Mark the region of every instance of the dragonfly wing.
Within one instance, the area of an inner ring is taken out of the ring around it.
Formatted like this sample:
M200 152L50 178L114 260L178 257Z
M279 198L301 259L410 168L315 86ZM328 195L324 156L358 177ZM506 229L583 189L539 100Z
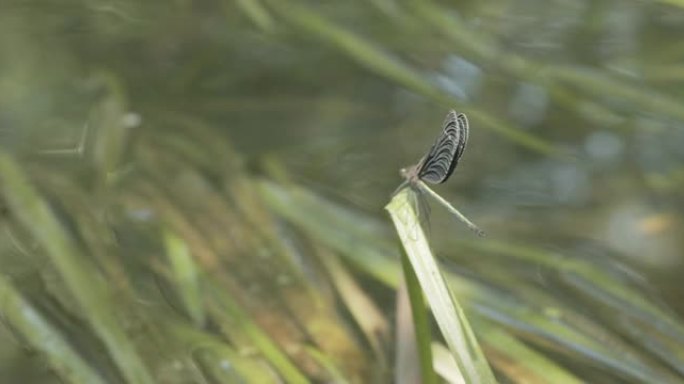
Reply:
M418 175L420 179L434 184L443 183L449 178L463 153L467 142L469 131L468 121L465 115L457 113L452 110L447 116L443 125L443 132L433 145L421 165Z

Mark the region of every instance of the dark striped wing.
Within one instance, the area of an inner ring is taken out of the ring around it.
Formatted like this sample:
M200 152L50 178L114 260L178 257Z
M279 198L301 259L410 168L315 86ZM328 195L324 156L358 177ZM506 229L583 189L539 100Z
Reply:
M428 153L421 162L418 174L418 178L424 181L436 184L445 182L451 175L464 151L467 142L469 130L468 122L465 115L452 110L448 114L443 124L443 131L441 135L433 145Z

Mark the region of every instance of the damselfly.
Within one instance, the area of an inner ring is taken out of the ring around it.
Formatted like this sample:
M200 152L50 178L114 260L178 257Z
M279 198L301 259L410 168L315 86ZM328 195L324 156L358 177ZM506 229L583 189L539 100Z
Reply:
M443 124L443 130L428 152L416 165L402 169L401 174L406 180L395 190L394 195L406 187L410 187L418 193L424 192L430 195L473 231L481 236L485 233L448 202L427 186L425 182L436 184L444 183L454 171L465 149L469 133L469 125L465 114L450 110Z

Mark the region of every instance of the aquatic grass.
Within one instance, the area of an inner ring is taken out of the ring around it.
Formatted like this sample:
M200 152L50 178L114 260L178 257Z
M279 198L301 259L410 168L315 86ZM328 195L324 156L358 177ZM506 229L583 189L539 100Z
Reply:
M116 257L116 241L106 221L99 213L97 208L104 197L100 194L90 192L75 184L68 174L58 173L51 169L33 167L29 169L40 188L49 191L50 197L60 202L61 208L69 212L69 217L77 229L76 231L84 244L97 267L102 270L107 279L112 285L113 291L125 295L132 295L131 282L120 259Z
M563 66L549 66L543 71L544 75L578 88L589 94L609 96L629 102L651 112L680 120L684 119L684 112L681 107L681 101L675 98L652 89L642 84L635 84L625 79L620 79L597 70L590 68Z
M95 87L100 88L102 95L95 106L91 110L91 115L86 124L93 137L92 139L87 138L87 142L93 143L87 148L92 150L92 159L98 170L96 174L102 177L102 183L109 183L119 170L123 155L127 147L126 143L131 132L125 121L127 110L127 102L124 87L120 80L114 73L102 71L93 76L91 80Z
M404 279L396 289L394 313L395 312L394 340L395 348L393 360L394 365L393 370L393 374L397 384L407 384L421 381L424 372L433 370L431 366L427 370L425 361L432 363L433 360L431 356L426 357L424 351L419 351L418 337L428 337L432 339L431 335L432 333L430 328L426 329L418 328L418 325L413 318L413 306L410 300L408 288ZM417 292L422 292L418 285ZM431 371L427 374L435 375ZM421 336L416 334L421 331ZM425 311L425 305L421 309Z
M677 382L677 378L669 371L654 361L651 351L633 348L617 334L586 318L565 302L559 300L545 290L518 295L519 287L512 287L510 292L505 292L486 283L446 271L445 277L450 286L461 299L466 310L479 318L483 317L530 343L561 352L563 356L587 364L595 365L619 377L640 381ZM356 231L352 212L294 185L283 187L271 182L261 182L261 191L267 203L276 211L326 246L335 247L345 259L357 268L392 287L397 287L400 282L396 259L389 257L395 254L383 241L356 236L347 243L338 243L337 238L340 231L352 233ZM562 259L545 256L544 252L532 252L514 245L490 240L458 240L465 251L478 252L489 248L503 254L507 250L522 257L543 258L543 263L549 266L563 266ZM496 353L498 340L483 336L481 340L485 352ZM518 362L496 359L489 361L494 364L519 364L523 367L528 363L522 360ZM479 329L476 325L475 332L499 332L494 328ZM368 221L363 215L356 214L359 224ZM559 376L563 376L563 369L559 367ZM323 221L317 217L327 217ZM621 290L626 288L619 284ZM358 250L364 250L360 255Z
M180 298L185 310L196 326L202 327L206 320L201 290L200 275L188 246L182 238L169 229L165 229L163 235L166 252L170 267L171 279Z
M38 242L47 252L71 293L87 316L90 324L106 346L123 376L132 383L153 383L152 376L136 351L133 344L115 315L117 311L104 280L80 251L70 235L54 214L48 205L33 187L29 180L11 156L5 153L0 153L0 182L4 198L12 212L33 235Z
M611 274L582 259L570 258L557 252L548 251L532 247L492 241L480 244L470 241L464 240L458 242L467 248L480 250L486 255L494 256L498 255L537 265L541 265L552 270L557 271L567 284L607 306L620 310L638 318L648 324L652 324L669 338L676 340L680 343L684 343L684 324L667 311L660 308L641 294L623 283Z
M310 382L305 373L300 370L280 348L267 333L262 330L250 317L243 308L227 295L221 292L222 283L212 282L212 300L209 306L209 311L224 332L230 337L232 333L238 332L244 334L250 341L278 371L288 382L298 384L305 384Z
M550 143L536 136L512 127L506 122L495 118L474 106L465 104L440 90L423 76L396 57L391 56L363 39L325 19L315 12L290 2L269 1L270 6L274 8L279 14L305 34L317 36L338 49L372 71L393 81L411 90L434 100L445 106L452 107L457 104L459 111L466 112L479 125L493 130L510 140L531 150L547 155L559 156L563 154Z
M336 362L327 354L320 350L313 348L309 346L305 346L304 351L324 369L332 382L343 384L346 384L352 382L349 378L348 379L342 371L336 366Z
M421 382L427 384L437 384L437 378L435 374L432 352L432 336L430 320L427 311L425 311L426 305L423 294L423 290L420 282L414 271L412 264L406 254L402 251L402 269L404 273L404 282L411 309L411 317L414 327L415 341L421 375ZM409 364L413 362L405 362L397 361L397 364Z
M571 384L578 384L584 382L563 367L537 351L531 348L503 329L489 325L484 321L478 321L476 328L486 342L484 345L489 359L495 361L494 365L501 371L506 372L506 376L517 382L541 382Z
M684 8L684 1L682 0L658 0L658 2L659 2L677 7Z
M173 152L181 147L152 147L141 153L139 169L151 175L138 181L126 193L124 201L134 207L153 208L156 220L166 223L178 239L184 239L190 255L198 260L198 267L205 268L220 276L225 273L221 267L231 257L219 240L227 235L221 228L242 231L235 226L261 226L263 231L242 235L244 249L257 249L275 241L292 241L270 230L271 224L259 225L274 218L259 212L262 208L278 217L284 218L301 230L301 237L319 248L323 259L332 250L357 269L395 289L399 285L401 271L396 248L392 246L391 232L379 222L336 204L292 183L286 186L265 180L251 180L243 175L232 174L230 186L225 188L203 181L203 176L187 164L204 164L201 157L184 157L196 151ZM653 361L656 351L627 346L617 334L573 314L573 307L551 295L543 296L541 292L526 293L512 284L506 293L492 285L497 283L514 284L514 280L498 279L494 269L489 273L483 272L486 283L448 271L443 271L445 280L462 301L486 356L499 373L518 380L536 376L543 370L557 370L560 378L565 374L556 361L556 355L531 357L524 353L519 339L544 350L548 348L577 363L594 365L616 377L645 381L676 382L678 378ZM341 377L353 383L355 375L337 363L337 358L324 358L330 350L314 348L292 355L292 349L283 349L282 334L261 323L265 315L254 307L239 303L258 296L238 288L224 275L210 291L226 291L231 295L230 308L211 303L209 319L219 319L225 333L221 336L207 333L220 346L226 338L240 350L253 348L257 343L259 353L284 376L292 375L295 380L319 375ZM481 240L457 240L457 247L468 252L482 252L491 246L491 253L518 252L530 262L545 262L548 267L566 267L559 259L539 251L534 252L504 243ZM294 290L286 285L263 285L267 292L290 292L286 303L299 312L308 310L306 306L298 307L293 298L300 295L306 301L311 300L310 289ZM222 371L212 364L220 363L215 351L202 349L194 357L202 361L203 370L219 378ZM243 201L245 195L253 194L240 211L223 202L224 195L237 202ZM179 188L166 176L170 173L192 182ZM163 245L164 233L154 230L137 235L150 236ZM317 370L305 370L300 367L309 359L317 364ZM638 326L633 332L643 332L644 341L655 331ZM306 329L315 329L316 324L298 316ZM286 328L292 320L285 314L278 324ZM478 326L484 318L496 325L488 328ZM186 163L183 167L173 158L179 154ZM284 270L296 266L288 262L279 268ZM203 289L200 293L202 301L207 300L207 292ZM240 273L254 274L242 265ZM245 328L235 327L236 322L246 322ZM189 321L182 326L193 329L194 325ZM507 336L496 335L503 330L511 333ZM506 354L508 344L515 353ZM176 335L182 344L189 340ZM315 296L313 300L327 300L322 296ZM240 219L241 215L250 215L249 220ZM408 226L413 232L420 225ZM295 272L291 276L298 279L302 276ZM378 337L376 343L387 343ZM228 258L220 261L218 254ZM229 381L231 373L222 378ZM574 266L570 271L583 270ZM264 242L269 235L276 237ZM117 221L126 219L115 215ZM406 202L401 208L412 206ZM214 187L205 190L202 185Z
M550 348L584 363L599 366L612 372L618 376L640 381L677 382L671 373L652 360L647 354L637 351L611 331L574 313L572 308L566 308L563 303L555 304L559 299L549 301L555 305L550 307L547 303L528 302L521 299L514 294L458 275L448 275L449 282L455 291L471 299L465 303L477 313L490 321L504 327L524 340L542 347Z
M323 247L318 246L315 253L329 275L340 298L364 334L380 364L387 364L383 346L389 342L390 327L386 318L367 293L358 283L346 266L342 263L337 254Z
M335 135L315 121L320 114L346 114L374 118L424 109L430 102L467 111L473 123L490 129L493 142L516 143L538 154L558 154L562 145L582 149L588 134L610 128L641 166L640 116L661 124L682 125L677 82L683 49L676 40L649 50L650 30L666 25L641 17L632 56L594 56L563 49L561 65L506 44L522 35L504 36L472 21L485 20L495 4L467 8L427 1L352 3L251 0L208 2L196 7L185 1L137 3L125 0L113 5L70 3L65 7L6 7L0 14L0 43L7 54L0 72L0 143L14 153L0 161L0 217L7 232L1 247L0 316L34 354L4 356L2 367L20 367L29 359L44 359L50 381L79 382L217 382L389 382L393 363L383 355L397 344L386 332L393 313L392 302L405 272L389 221L359 213L349 204L335 203L294 181L310 177L305 171L280 183L259 173L264 155L288 170L298 161L292 152L309 156L310 143ZM591 258L573 258L578 251L549 251L524 241L470 240L466 231L462 240L436 241L442 275L464 310L487 360L504 382L683 382L682 320L635 285ZM527 132L508 119L506 90L522 82L540 87L552 100L543 123ZM467 101L453 97L431 80L435 74L453 76L442 66L446 57L459 57L481 66L484 90ZM267 132L306 133L307 144L287 146L246 133L256 118L279 124ZM433 341L432 360L436 373L445 378L459 370L450 351L436 346L439 334L423 332L419 342ZM644 173L647 186L660 197L677 197L677 173ZM495 160L513 166L521 159L494 145ZM339 132L358 136L354 119L339 122ZM328 175L343 184L336 171L348 163L337 158ZM581 20L564 40L593 26ZM576 53L597 63L593 66L571 62ZM382 142L397 134L397 127L388 127ZM383 184L383 177L367 180L361 182ZM590 123L575 125L575 114ZM364 93L355 81L363 78Z
M280 348L276 342L254 321L245 308L224 292L228 287L215 277L208 275L202 279L207 287L202 297L203 306L206 306L207 317L216 322L224 334L233 344L243 348L252 346L262 353L264 358L284 377L290 382L297 383L307 383L306 374L299 369ZM198 232L187 223L178 227L181 234L189 236L193 241L193 248L206 243L206 240L202 239L205 235ZM202 251L212 255L203 257L206 260L213 260L217 257L209 245L209 248ZM185 221L185 214L178 212L174 214L178 220ZM219 264L212 263L203 265L204 268L215 269ZM171 214L172 206L167 205L164 211L165 216ZM219 368L211 364L207 369L215 370ZM224 364L222 360L210 359L216 363ZM219 347L220 343L214 341L215 346ZM156 198L153 200L158 204L160 199ZM209 340L214 336L207 335ZM148 193L155 193L150 190Z
M465 381L449 349L440 342L433 342L431 345L435 372L447 382L451 384L465 384Z
M605 121L604 113L615 114L610 109L591 100L597 94L627 101L640 108L674 117L680 119L684 118L680 103L675 97L650 89L642 84L635 84L625 78L617 78L607 72L586 67L568 66L541 62L506 50L497 44L495 36L489 36L480 31L475 32L466 26L444 7L430 1L413 0L406 3L408 7L429 26L441 32L444 37L455 43L477 61L487 65L495 65L514 77L537 84L545 88L560 104L564 104L584 114L597 122ZM568 91L573 88L580 89L585 96L578 96Z
M655 66L652 72L646 73L644 75L646 79L650 82L661 82L665 83L682 82L684 81L684 65L678 64L673 64L671 65ZM681 3L684 4L684 1Z
M107 382L91 365L56 327L28 300L13 285L8 279L0 274L0 312L4 321L25 339L31 347L45 356L48 364L64 379L74 383L89 383L98 384Z
M192 357L203 373L222 382L231 382L236 375L221 368L237 358L229 353L226 338L242 351L258 348L262 363L272 367L290 382L308 382L310 378L345 377L348 382L358 382L363 375L365 362L360 351L342 323L328 297L319 293L297 268L283 242L290 242L274 231L273 218L253 190L256 186L243 175L233 172L225 184L209 182L203 171L208 157L219 157L199 151L182 140L172 140L148 139L163 145L143 146L137 154L136 174L150 177L112 179L108 187L120 192L89 196L75 184L69 185L69 174L51 175L46 166L32 164L30 168L35 175L44 175L40 188L52 192L50 203L73 210L65 221L73 217L75 226L65 226L52 216L52 230L70 240L72 232L83 248L84 269L93 261L111 261L114 273L88 272L88 276L126 290L115 293L121 300L116 305L125 315L125 322L134 328L154 324L164 311L175 310L184 315L190 314L185 323L179 319L174 326L134 335L135 341L149 361L154 377L163 377L164 367L175 352L164 345L195 345L193 338L204 324L221 324L225 334L206 333L201 344L211 341L212 348L199 347ZM182 304L179 309L148 287L156 281L176 281L171 286ZM230 292L230 302L225 297L216 302L203 287L205 278L218 279L212 289ZM259 291L255 285L226 278L229 270L231 276L267 274ZM177 380L197 375L186 356L179 358ZM95 200L108 209L107 220L98 221L85 210ZM134 237L142 247L128 248L126 240L112 244L105 241L108 231L115 232L117 240ZM156 303L156 309L141 309L128 295ZM226 243L226 228L239 240L237 249ZM176 175L192 182L179 189L172 182ZM268 268L264 268L258 253L270 252ZM44 222L32 221L42 225L29 228L32 235L45 230ZM11 167L6 165L2 181L12 181ZM212 146L222 151L230 167L240 160L227 159L225 147ZM245 375L249 382L265 382L256 375ZM87 283L86 295L92 295L97 287ZM73 316L69 307L61 310L60 316ZM127 335L118 335L117 342L125 344ZM270 321L279 312L282 319L276 324ZM386 338L377 342L376 350L383 348ZM70 373L55 370L60 377L68 378ZM35 197L22 192L17 200ZM3 183L6 199L11 183ZM47 202L39 202L40 209L49 210ZM239 255L254 255L258 257L231 259ZM147 141L147 135L138 135L136 140ZM267 309L263 305L279 308L277 313ZM98 311L98 306L90 306L86 311ZM96 359L106 359L106 349ZM13 213L21 205L10 205ZM239 333L230 326L240 324ZM159 258L150 258L150 254L167 256ZM77 247L69 240L62 240L72 247ZM165 353L152 353L157 347ZM169 265L159 268L161 260ZM36 214L28 209L23 215ZM352 283L347 275L346 287ZM105 372L104 377L110 378L111 372ZM88 259L91 249L97 251Z
M439 326L446 341L468 383L496 383L492 371L483 355L462 309L445 282L421 228L418 216L409 200L409 194L416 192L411 189L406 188L395 195L387 207L412 268L425 295L436 321ZM419 350L427 346L423 343L419 342ZM408 282L412 281L409 274Z
M150 175L147 182L143 182L145 198L151 206L159 207L159 212L165 220L174 218L173 231L199 245L196 253L203 259L215 260L201 267L217 276L218 271L230 271L230 276L251 276L255 281L230 284L229 280L221 279L224 289L230 292L236 308L255 322L254 327L266 327L264 335L273 338L272 343L279 348L288 346L288 358L293 358L294 346L305 342L313 343L333 361L346 369L345 373L353 377L361 376L364 363L353 357L361 353L355 340L337 323L335 309L318 289L313 288L294 260L301 256L294 254L284 242L290 242L277 233L272 216L254 192L255 185L243 175L233 172L224 183L212 183L203 176L204 171L191 165L195 161L202 165L204 156L212 156L210 152L198 157L185 157L189 154L200 155L198 151L175 151L183 141L171 141L175 145L167 148L164 140L155 144L139 148L141 170ZM310 359L297 352L294 364L307 367L306 376L320 374L321 367L307 363ZM283 314L277 327L271 321L275 308ZM271 357L282 367L282 360L270 349Z
M221 383L243 382L254 383L279 383L276 372L267 369L259 356L247 356L235 350L228 344L219 340L212 334L199 333L194 327L189 327L182 322L171 326L176 329L167 329L170 334L191 348L193 358L202 370L203 376L210 380ZM166 328L171 325L165 324Z
M354 265L373 275L377 280L392 286L397 286L400 276L400 268L392 257L396 257L396 252L392 244L387 238L387 234L384 228L370 218L354 214L341 206L333 204L303 188L295 186L286 187L267 180L261 180L258 185L260 193L266 204L275 212L305 230L309 236L341 254ZM341 227L346 230L340 231Z
M261 29L266 32L272 32L275 28L273 19L266 8L263 5L260 0L238 0L237 4L244 13ZM226 1L224 1L226 12L230 12L231 10Z

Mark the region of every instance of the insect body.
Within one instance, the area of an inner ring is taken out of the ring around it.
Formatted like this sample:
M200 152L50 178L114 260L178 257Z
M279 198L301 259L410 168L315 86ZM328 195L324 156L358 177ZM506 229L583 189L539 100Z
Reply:
M465 149L469 133L469 125L465 115L452 110L448 113L443 125L443 130L428 152L416 165L402 169L401 173L405 180L396 190L394 195L407 186L409 186L418 192L416 196L420 197L420 192L427 192L472 230L478 234L483 235L482 231L473 223L440 196L429 188L425 183L437 184L444 183L454 171Z

